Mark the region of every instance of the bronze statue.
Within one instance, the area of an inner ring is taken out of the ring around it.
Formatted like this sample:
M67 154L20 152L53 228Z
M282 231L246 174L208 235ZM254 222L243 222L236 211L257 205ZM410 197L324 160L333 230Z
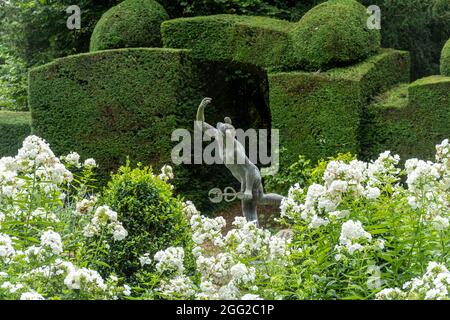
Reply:
M197 125L201 127L202 131L208 136L215 139L219 146L221 160L234 176L241 184L240 196L242 204L242 208L243 214L248 221L254 221L258 226L257 205L265 205L269 204L279 206L283 197L277 194L265 194L264 191L260 171L254 163L246 156L245 149L242 145L236 138L236 131L229 117L224 118L224 122L220 122L214 127L205 122L204 112L207 105L211 103L212 98L204 98L198 108L196 120ZM233 161L227 161L227 159L233 159Z

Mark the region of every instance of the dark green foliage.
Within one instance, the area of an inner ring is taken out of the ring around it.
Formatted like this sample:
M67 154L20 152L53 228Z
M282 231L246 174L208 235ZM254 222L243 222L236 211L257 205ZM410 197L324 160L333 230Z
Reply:
M4 110L23 111L27 109L27 101L26 97L27 85L26 69L23 61L18 57L12 54L4 47L0 44L0 110Z
M342 152L350 152L357 155L360 151L360 121L362 114L362 109L373 95L399 82L408 80L409 68L407 53L393 50L384 50L383 52L359 64L349 68L332 69L324 73L310 73L298 72L269 74L270 96L270 104L272 115L272 127L280 130L280 145L287 149L288 155L281 166L287 165L294 162L300 153L313 161Z
M449 39L444 47L442 51L441 58L441 64L440 66L441 74L445 76L449 76L450 78L450 39Z
M203 16L191 18L183 18L166 21L162 25L162 34L164 46L171 48L181 48L192 49L195 56L204 60L223 61L232 61L252 64L261 67L274 67L283 65L288 48L289 31L293 24L285 21L261 17L229 15L215 15L213 16Z
M353 0L330 0L315 7L306 13L299 22L295 24L295 28L292 32L293 51L292 56L293 61L303 69L324 69L335 66L347 65L363 59L377 52L380 47L380 31L375 29L369 30L367 24L368 15L364 6Z
M18 150L22 145L23 140L30 134L31 130L30 126L31 122L30 114L26 112L16 112L0 111L0 157L7 156L12 156L16 155Z
M222 0L202 0L180 1L162 0L162 4L169 10L173 12L173 16L188 16L209 15L225 13L230 14L252 15L267 16L293 21L298 21L303 14L313 6L325 1L326 0L304 0L300 1L292 0L230 0L226 1Z
M405 84L399 86L377 98L375 103L367 108L364 126L365 138L367 146L363 157L367 159L375 157L379 153L385 150L389 150L400 155L404 159L414 157L432 160L435 153L435 145L450 136L450 77L432 76L418 80L410 85Z
M117 242L111 241L109 253L98 258L110 266L107 273L113 272L126 278L126 281L136 282L135 273L142 269L138 258L147 252L152 258L156 252L171 246L179 246L185 248L186 261L192 263L191 251L192 247L189 223L183 213L183 202L179 199L174 197L169 185L152 174L152 170L147 167L139 167L133 170L128 165L120 168L114 175L103 192L102 201L118 213L118 218L128 232L128 236L123 241Z
M160 47L161 43L160 26L163 21L170 18L164 8L157 2L153 0L126 0L104 13L98 22L92 34L90 45L90 51L95 51L109 49L133 47Z
M440 53L444 43L450 36L450 8L448 0L360 0L365 6L374 5L378 5L381 10L381 24L382 46L386 48L391 48L410 51L412 60L412 79L417 79L424 76L439 73L439 61Z
M152 164L156 169L171 162L171 150L179 142L171 142L172 130L183 128L192 131L197 107L203 97L210 96L215 100L206 113L206 120L213 125L225 116L230 116L238 128L270 128L270 116L265 98L266 78L256 70L244 70L238 66L217 66L193 61L187 50L138 48L101 51L59 59L47 65L33 69L30 73L30 105L35 133L50 142L56 154L64 154L76 149L84 158L93 157L99 164L101 181L107 181L110 172L125 162L127 155L134 162L140 161L145 164ZM210 211L218 206L208 201L208 191L214 187L224 188L235 181L222 165L182 165L176 167L176 191L184 195L195 203L199 209Z

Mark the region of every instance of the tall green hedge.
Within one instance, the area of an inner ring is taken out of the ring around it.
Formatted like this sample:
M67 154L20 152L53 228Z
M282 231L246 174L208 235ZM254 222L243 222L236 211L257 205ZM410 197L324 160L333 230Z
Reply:
M218 66L193 60L188 50L151 48L100 51L59 59L47 65L31 70L29 80L30 105L34 132L49 141L58 155L77 150L83 157L93 157L99 162L102 181L107 181L110 172L125 163L127 155L134 162L140 161L158 168L171 162L171 150L178 142L171 142L172 131L178 128L193 129L197 107L203 97L210 96L215 100L206 112L206 121L214 124L229 115L238 128L270 128L270 117L264 95L264 76L259 74L257 70L244 70L234 65ZM204 210L216 208L208 199L208 191L214 187L225 187L236 182L222 165L183 165L176 168L176 189Z
M18 112L0 111L0 157L8 156L12 156L16 155L18 150L22 145L23 140L31 133L31 118L29 112Z
M370 142L365 150L364 158L373 158L380 152L387 150L397 153L404 159L415 157L424 159L433 160L435 152L435 145L444 139L450 137L450 77L432 76L420 79L409 85L403 84L379 96L372 105L367 107L364 128L365 140Z
M200 59L216 61L231 61L256 65L260 67L279 67L285 65L289 42L289 31L292 26L289 22L270 18L232 15L215 15L211 16L202 16L190 18L182 18L166 21L162 25L163 46L171 48L184 48L193 50L193 54Z
M298 155L304 155L310 159L315 160L342 152L360 153L361 147L361 121L363 106L367 104L373 95L386 89L402 81L409 81L409 59L407 53L393 50L386 50L380 54L350 68L333 69L323 73L307 73L303 72L275 73L269 74L270 94L270 102L273 128L280 129L280 145L285 148L288 155L284 157L287 165L297 160Z

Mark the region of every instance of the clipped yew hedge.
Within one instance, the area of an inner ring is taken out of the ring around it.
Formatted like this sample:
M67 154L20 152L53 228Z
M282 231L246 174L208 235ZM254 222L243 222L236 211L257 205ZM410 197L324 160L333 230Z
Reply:
M16 155L18 150L22 145L24 138L31 134L31 118L29 112L20 112L0 111L0 157L8 156L12 156Z

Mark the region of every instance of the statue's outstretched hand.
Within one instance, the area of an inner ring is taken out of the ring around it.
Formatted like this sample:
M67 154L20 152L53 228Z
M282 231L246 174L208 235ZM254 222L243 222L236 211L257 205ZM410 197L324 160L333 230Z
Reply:
M203 108L207 106L207 105L211 103L212 99L212 98L207 97L203 99L200 105L200 107L204 107Z

